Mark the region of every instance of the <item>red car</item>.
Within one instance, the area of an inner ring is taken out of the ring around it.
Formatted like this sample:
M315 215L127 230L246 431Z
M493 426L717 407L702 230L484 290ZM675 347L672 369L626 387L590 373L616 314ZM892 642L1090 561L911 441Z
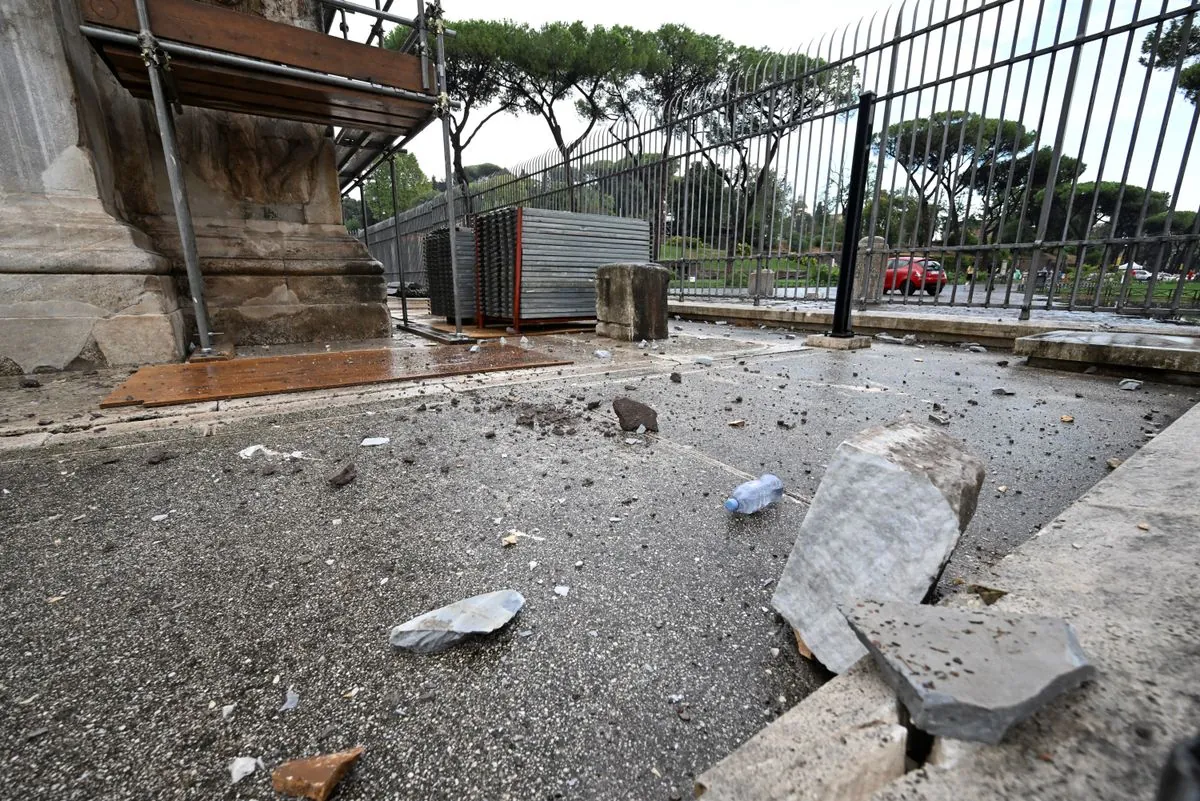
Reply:
M937 295L948 281L939 262L927 259L914 257L898 257L888 261L885 274L884 291L902 291L909 296L923 289L930 295Z

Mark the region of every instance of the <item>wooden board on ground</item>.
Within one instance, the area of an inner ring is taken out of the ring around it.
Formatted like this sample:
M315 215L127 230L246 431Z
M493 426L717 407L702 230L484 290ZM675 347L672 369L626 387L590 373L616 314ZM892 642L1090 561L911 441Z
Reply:
M565 365L571 363L517 347L488 345L475 354L460 345L399 350L388 348L238 359L227 361L157 365L141 368L100 403L102 408L136 405L163 406L402 381L410 381L475 373Z

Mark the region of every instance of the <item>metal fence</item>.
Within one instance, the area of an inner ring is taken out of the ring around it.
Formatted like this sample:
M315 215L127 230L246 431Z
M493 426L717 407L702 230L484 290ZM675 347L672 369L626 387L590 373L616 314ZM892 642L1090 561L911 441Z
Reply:
M864 237L861 254L881 265L882 302L933 307L962 305L1174 314L1200 307L1200 159L1190 159L1200 110L1185 68L1200 52L1200 3L1072 0L938 0L897 6L813 43L791 56L769 58L665 107L614 118L566 157L556 150L468 187L456 200L461 215L514 205L638 217L650 221L654 259L676 272L671 291L680 298L743 298L761 302L832 301L836 293L839 254L845 237ZM858 97L863 91L876 93L868 186L858 231L846 206ZM396 218L402 242L444 222L445 202L440 199Z

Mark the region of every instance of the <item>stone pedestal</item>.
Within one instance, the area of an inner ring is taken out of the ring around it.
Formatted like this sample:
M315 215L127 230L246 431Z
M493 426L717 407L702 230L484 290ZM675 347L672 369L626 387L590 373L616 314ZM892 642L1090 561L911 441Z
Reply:
M775 290L775 274L774 270L764 269L750 272L748 278L748 290L750 295L754 297L773 297Z
M668 269L654 263L624 263L601 266L597 272L597 333L602 336L626 341L661 340L668 337L667 320L668 289L671 274Z
M62 34L78 22L73 6L38 0L0 0L0 115L0 374L133 364L176 359L182 355L184 325L169 262L155 250L145 234L116 217L111 172L103 156L109 148L86 45Z
M0 0L0 181L0 373L179 360L195 336L192 309L153 109L121 88L79 33L75 0ZM382 267L343 228L332 141L320 126L187 108L177 119L179 146L196 228L213 329L242 345L386 337L390 329ZM302 0L232 0L224 5L315 29L312 6Z
M887 257L886 253L887 243L883 237L867 237L859 240L856 263L855 276L852 289L854 301L862 305L878 304L882 302Z

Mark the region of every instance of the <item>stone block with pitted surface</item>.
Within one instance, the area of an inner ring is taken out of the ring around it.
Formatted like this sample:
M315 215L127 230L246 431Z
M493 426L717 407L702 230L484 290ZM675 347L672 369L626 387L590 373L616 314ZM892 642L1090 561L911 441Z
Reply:
M625 341L660 340L668 337L667 319L668 288L671 272L658 264L648 263L620 263L601 266L597 272L597 335Z

